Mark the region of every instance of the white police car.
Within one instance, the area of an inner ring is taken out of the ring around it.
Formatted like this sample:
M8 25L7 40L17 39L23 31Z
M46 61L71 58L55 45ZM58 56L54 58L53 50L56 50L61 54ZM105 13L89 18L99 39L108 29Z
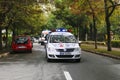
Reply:
M51 32L53 33L49 34L49 37L47 41L45 41L46 45L45 43L46 55L47 61L49 61L55 59L72 59L76 61L76 62L80 62L81 56L81 49L78 43L78 41L77 41L72 33L66 31L68 30L64 29L57 29L57 31L55 32Z

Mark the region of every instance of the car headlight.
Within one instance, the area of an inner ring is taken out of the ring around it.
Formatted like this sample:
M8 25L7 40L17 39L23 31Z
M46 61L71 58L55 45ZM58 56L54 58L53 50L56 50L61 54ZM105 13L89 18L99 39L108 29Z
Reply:
M79 51L80 53L81 49L79 48L75 48L74 52L75 51Z
M52 47L48 47L48 51L52 51L52 53L55 49Z

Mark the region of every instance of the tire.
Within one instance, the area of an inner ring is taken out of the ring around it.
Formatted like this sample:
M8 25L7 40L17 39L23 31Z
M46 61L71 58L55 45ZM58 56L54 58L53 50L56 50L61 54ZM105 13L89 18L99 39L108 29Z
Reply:
M46 54L46 58L47 62L51 62L52 60L53 59L49 59L47 55L47 52Z
M30 50L29 53L32 53L32 50Z
M80 62L82 60L80 59L75 59L75 62Z
M47 62L50 62L50 59L47 58Z
M51 62L52 60L47 57L47 62Z
M47 49L45 47L45 57L47 60Z
M47 62L51 62L52 60L53 59L49 59L47 55L47 49L45 47L46 56L45 57L47 61Z

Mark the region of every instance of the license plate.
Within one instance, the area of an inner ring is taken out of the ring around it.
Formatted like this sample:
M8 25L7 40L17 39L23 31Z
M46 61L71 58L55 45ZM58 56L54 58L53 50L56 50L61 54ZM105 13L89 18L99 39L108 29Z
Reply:
M27 48L24 46L20 46L17 48Z
M71 53L69 52L60 52L60 55L71 55Z
M64 55L65 53L64 52L60 52L60 55Z
M71 55L71 53L69 52L65 52L64 55Z

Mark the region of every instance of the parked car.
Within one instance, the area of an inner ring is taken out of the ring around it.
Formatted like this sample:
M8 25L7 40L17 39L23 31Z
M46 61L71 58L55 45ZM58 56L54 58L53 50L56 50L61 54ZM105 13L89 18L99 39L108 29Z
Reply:
M31 40L31 37L29 36L17 36L13 38L12 45L12 51L15 52L21 52L26 51L31 53L32 51L33 44Z
M81 56L81 49L78 43L78 42L75 37L72 33L65 31L67 30L62 29L62 30L63 31L59 30L55 32L50 33L47 41L44 41L45 43L46 56L47 60L48 61L56 59L71 59L77 62L80 62Z

